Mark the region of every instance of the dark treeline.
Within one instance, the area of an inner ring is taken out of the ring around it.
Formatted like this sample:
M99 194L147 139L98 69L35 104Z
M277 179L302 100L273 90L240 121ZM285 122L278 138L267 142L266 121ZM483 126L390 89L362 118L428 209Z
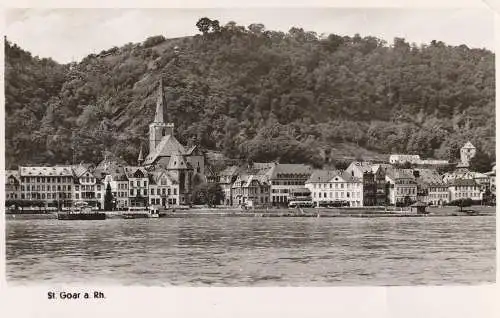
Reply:
M147 147L147 127L154 115L156 84L161 75L164 84L169 120L175 122L178 140L188 144L197 143L205 149L221 151L228 157L257 161L301 162L322 165L321 153L350 144L351 153L332 152L331 157L356 156L365 153L414 153L422 156L456 160L461 146L468 140L493 159L495 147L495 85L494 54L488 50L448 45L439 41L417 46L397 37L391 44L375 37L320 35L293 27L287 33L267 30L261 23L244 27L231 22L221 27L217 21L204 18L196 23L202 35L168 40L161 36L150 37L140 44L130 44L88 56L78 63L62 65L51 60L34 57L14 44L6 42L6 167L29 163L96 162L102 158L104 150L113 152L132 163L136 159L141 144Z

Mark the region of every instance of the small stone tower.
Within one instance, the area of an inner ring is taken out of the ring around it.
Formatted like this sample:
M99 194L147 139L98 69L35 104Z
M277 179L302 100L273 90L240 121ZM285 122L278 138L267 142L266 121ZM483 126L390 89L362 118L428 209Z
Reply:
M476 149L469 140L461 149L460 152L461 161L461 165L465 166L469 166L470 160L474 157L476 153Z

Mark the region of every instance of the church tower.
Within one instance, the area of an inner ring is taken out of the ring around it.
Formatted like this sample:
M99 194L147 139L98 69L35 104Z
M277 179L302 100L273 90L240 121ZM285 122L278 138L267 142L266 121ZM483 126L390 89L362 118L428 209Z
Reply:
M164 114L165 110L164 104L163 85L161 77L160 79L158 87L156 108L155 117L153 122L149 126L149 153L153 153L158 145L165 136L174 134L174 123L165 123L164 118Z

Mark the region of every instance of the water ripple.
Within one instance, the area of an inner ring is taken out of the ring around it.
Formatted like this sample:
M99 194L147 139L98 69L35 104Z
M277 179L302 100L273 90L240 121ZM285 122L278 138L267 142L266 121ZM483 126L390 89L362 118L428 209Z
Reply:
M350 218L316 219L276 218L263 220L259 218L204 218L144 220L107 220L103 222L72 222L52 220L13 220L6 223L6 255L8 284L100 282L122 285L169 286L260 286L405 285L420 284L441 285L474 284L495 281L495 217L458 217L454 218L426 218L376 219Z

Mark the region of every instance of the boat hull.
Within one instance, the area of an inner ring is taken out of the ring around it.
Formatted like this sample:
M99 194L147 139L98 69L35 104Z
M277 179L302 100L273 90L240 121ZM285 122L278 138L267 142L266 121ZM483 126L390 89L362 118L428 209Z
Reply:
M139 219L148 218L148 215L144 213L124 213L126 214L122 214L122 218L125 219Z
M57 218L59 220L105 220L106 218L106 214L104 213L75 213L58 213Z

